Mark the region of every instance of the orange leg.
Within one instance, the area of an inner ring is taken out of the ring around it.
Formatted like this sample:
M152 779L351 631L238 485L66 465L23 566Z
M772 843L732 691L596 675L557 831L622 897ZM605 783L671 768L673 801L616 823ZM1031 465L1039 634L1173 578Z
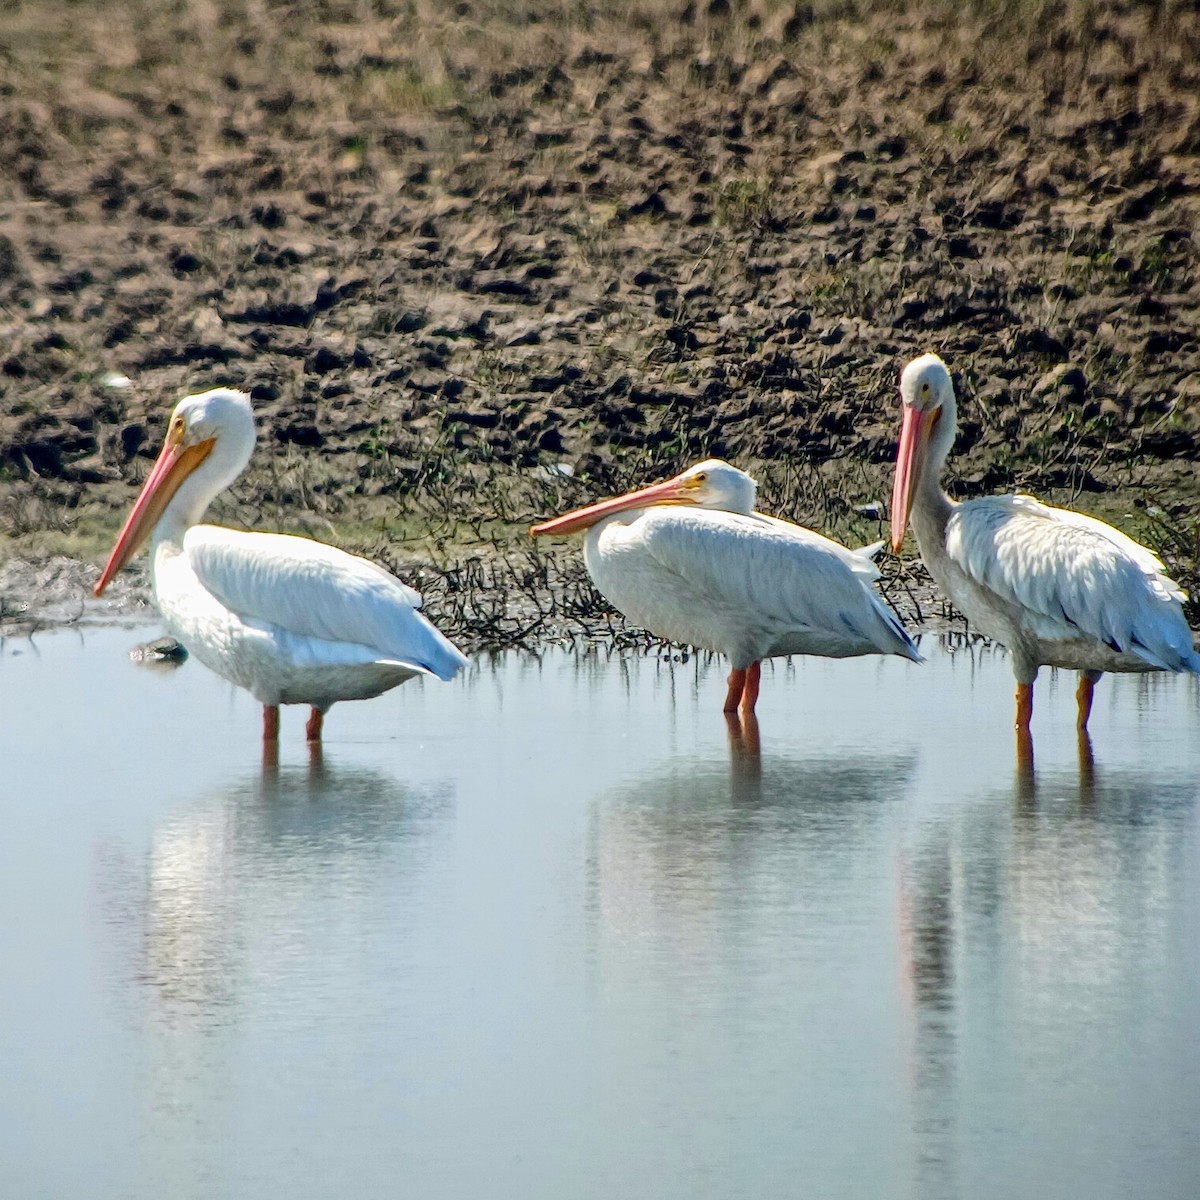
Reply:
M321 710L314 707L311 710L311 715L305 727L307 741L311 743L316 743L320 742L322 734L323 714Z
M747 669L733 669L728 678L728 689L723 710L727 713L735 712L742 699L746 684L747 676Z
M753 715L760 688L761 670L761 661L756 661L746 670L745 685L741 700L741 707L743 714Z
M278 706L263 705L263 742L273 742L278 740L280 719Z
M1077 729L1081 731L1086 731L1092 707L1095 681L1085 675L1081 675L1076 697L1078 706Z
M1016 690L1016 712L1015 727L1019 730L1028 731L1033 711L1033 684L1019 684Z

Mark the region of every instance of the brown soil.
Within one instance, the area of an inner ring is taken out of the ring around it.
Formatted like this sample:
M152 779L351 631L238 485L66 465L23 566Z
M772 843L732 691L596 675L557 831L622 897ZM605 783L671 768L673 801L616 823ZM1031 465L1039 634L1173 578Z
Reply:
M897 421L894 380L907 356L936 348L954 367L964 410L955 472L961 494L1019 486L1079 500L1142 534L1133 503L1151 501L1186 532L1196 508L1200 427L1200 15L1192 3L990 2L643 0L576 5L560 0L329 0L318 2L39 0L0 11L0 518L12 557L62 551L96 560L147 467L172 404L183 393L226 382L252 391L264 435L253 467L218 514L231 521L306 529L356 548L454 571L552 507L716 453L763 472L775 510L852 538L878 536L878 522L844 523L855 507L885 498Z

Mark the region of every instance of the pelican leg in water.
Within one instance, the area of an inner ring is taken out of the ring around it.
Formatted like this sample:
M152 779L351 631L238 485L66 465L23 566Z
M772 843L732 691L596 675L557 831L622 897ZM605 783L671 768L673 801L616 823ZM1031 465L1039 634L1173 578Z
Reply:
M585 564L597 589L632 622L663 638L724 654L732 663L724 711L755 712L762 659L799 653L836 658L882 653L922 661L907 631L871 586L879 574L868 551L852 551L808 529L755 511L756 484L748 474L720 460L705 460L665 482L589 506L531 528L534 537L587 530L584 547Z
M465 657L419 612L420 596L385 570L367 560L300 536L238 531L198 523L212 500L242 473L252 454L256 434L248 396L222 388L183 398L175 408L161 452L134 505L94 590L98 597L149 536L152 592L167 629L200 661L227 680L250 691L263 706L263 738L270 743L278 737L280 704L309 704L312 710L306 729L309 742L320 741L324 713L337 701L373 697L419 674L450 680L467 663Z
M1185 596L1150 550L1094 517L1042 504L1027 495L987 497L956 503L941 488L941 472L956 435L956 398L948 368L935 354L925 354L906 365L899 379L903 416L891 505L892 548L898 550L911 523L923 562L944 593L976 629L1008 648L1017 682L1015 725L1027 731L1032 717L1034 681L1042 664L1080 671L1077 728L1085 731L1090 716L1094 687L1102 672L1200 671L1200 659L1180 604Z

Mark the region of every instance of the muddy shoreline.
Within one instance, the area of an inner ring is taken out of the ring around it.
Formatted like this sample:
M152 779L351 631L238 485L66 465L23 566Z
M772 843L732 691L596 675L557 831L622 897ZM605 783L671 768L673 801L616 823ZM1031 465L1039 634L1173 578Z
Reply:
M509 621L499 596L541 576L563 578L548 604L568 607L578 580L565 558L548 570L529 561L523 526L571 504L670 473L704 454L727 456L763 479L764 507L852 543L879 536L856 512L886 499L897 422L895 376L906 357L934 348L953 366L963 422L950 473L958 496L1019 488L1096 513L1161 549L1185 584L1193 580L1200 483L1200 13L1186 4L915 5L637 2L618 6L329 4L260 10L220 0L180 12L107 0L85 8L53 0L0 13L0 333L0 551L6 624L71 617L154 455L170 406L182 393L226 383L252 392L261 431L253 466L212 515L236 525L308 532L396 566L472 636ZM462 600L465 579L480 593L475 611Z
M396 567L404 579L422 592L426 615L467 653L478 654L513 648L531 651L548 644L617 646L673 656L682 650L631 625L596 592L586 574L578 546L565 545L562 549L524 555L476 557L442 569L429 563ZM0 564L0 639L26 638L63 628L85 629L116 625L153 625L159 621L149 590L144 560L123 571L99 601L90 594L100 568L78 559L58 556L35 562L11 558ZM919 562L904 562L885 556L880 587L885 597L914 633L971 637L965 621L945 601Z

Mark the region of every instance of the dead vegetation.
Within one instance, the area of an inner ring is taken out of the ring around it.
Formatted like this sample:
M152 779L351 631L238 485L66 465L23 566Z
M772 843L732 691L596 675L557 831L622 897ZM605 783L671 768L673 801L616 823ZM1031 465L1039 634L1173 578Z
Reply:
M1187 595L1184 610L1193 629L1200 626L1200 522L1194 515L1186 516L1178 512L1172 514L1151 504L1145 511L1145 542L1159 557L1166 567L1168 573L1181 587Z

